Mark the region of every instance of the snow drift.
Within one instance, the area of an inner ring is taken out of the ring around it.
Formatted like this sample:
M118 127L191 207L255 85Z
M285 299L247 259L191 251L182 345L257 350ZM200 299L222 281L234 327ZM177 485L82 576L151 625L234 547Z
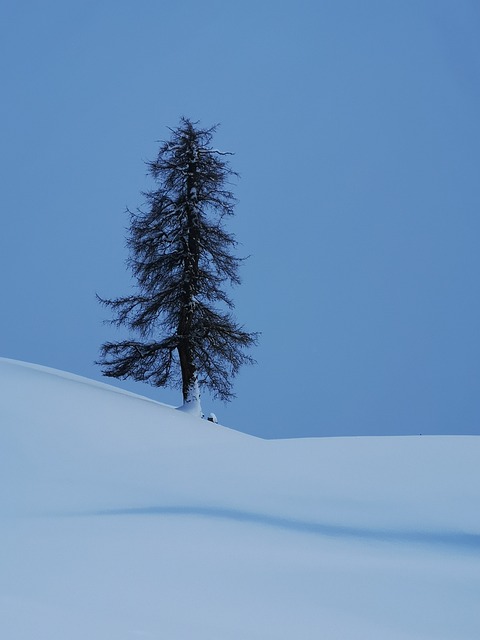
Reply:
M223 639L310 638L335 639L478 638L480 634L480 438L475 436L327 438L264 441L182 413L172 408L107 385L42 367L0 358L0 636L12 640L45 638L49 640L113 638Z

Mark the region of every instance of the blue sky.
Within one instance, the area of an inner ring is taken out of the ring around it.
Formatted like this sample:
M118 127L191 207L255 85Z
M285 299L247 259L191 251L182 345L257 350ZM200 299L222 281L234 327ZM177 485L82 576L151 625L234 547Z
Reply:
M226 407L204 396L204 411L214 411L224 424L267 437L322 435L480 433L480 306L479 295L480 253L478 249L480 198L480 6L473 0L418 0L212 1L28 1L4 0L0 6L2 229L0 236L0 266L2 299L0 355L51 366L101 380L95 361L102 341L115 338L114 329L101 323L109 315L96 303L95 292L108 298L128 293L132 283L124 265L125 209L142 205L141 191L151 187L145 165L182 114L207 126L220 122L216 146L235 152L231 165L242 175L234 190L239 202L231 227L249 258L242 271L243 285L234 292L239 320L262 334L255 367L244 369L234 385L238 398ZM169 403L180 403L180 393L127 382L120 385Z

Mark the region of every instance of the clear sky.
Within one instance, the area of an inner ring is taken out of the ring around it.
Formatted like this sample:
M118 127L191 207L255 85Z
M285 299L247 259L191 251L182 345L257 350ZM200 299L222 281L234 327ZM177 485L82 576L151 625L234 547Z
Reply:
M109 314L96 303L95 292L107 298L128 294L132 282L125 268L125 209L143 205L141 191L151 187L144 162L155 157L159 143L184 115L206 126L221 122L215 145L235 153L230 163L242 176L234 190L239 202L231 227L249 259L242 269L243 283L234 293L238 318L250 330L262 332L256 367L244 368L235 385L237 399L227 406L204 397L204 411L214 411L223 424L267 437L368 434L480 434L480 221L480 6L476 0L264 0L233 2L226 0L131 0L3 0L0 7L2 229L0 236L2 311L0 315L0 355L54 367L102 380L95 362L101 342L117 338L114 329L101 323ZM180 393L125 381L121 386L172 404L180 403Z

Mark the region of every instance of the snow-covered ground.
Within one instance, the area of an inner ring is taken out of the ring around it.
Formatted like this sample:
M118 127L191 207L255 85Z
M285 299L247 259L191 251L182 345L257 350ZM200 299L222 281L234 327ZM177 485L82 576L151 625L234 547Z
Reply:
M480 636L480 437L363 437L265 441L193 417L147 399L73 375L0 358L0 638L10 640L406 640L426 639L477 640Z

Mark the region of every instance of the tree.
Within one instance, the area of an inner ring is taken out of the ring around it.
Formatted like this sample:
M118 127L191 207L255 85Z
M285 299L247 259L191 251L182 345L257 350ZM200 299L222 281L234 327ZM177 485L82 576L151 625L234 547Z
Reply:
M129 377L158 386L182 387L184 407L201 415L199 387L203 386L225 402L233 398L232 381L241 365L255 362L244 350L257 342L258 333L249 333L236 323L231 312L235 306L223 286L240 284L238 269L242 259L234 256L232 251L237 245L235 238L224 227L224 219L233 215L235 199L228 186L230 177L237 175L229 166L225 155L210 145L216 126L203 130L186 118L182 118L178 127L171 130L171 140L162 142L156 160L147 163L149 173L156 182L157 188L144 194L148 206L146 211L129 212L130 225L127 243L130 253L127 263L137 281L136 293L126 297L98 300L114 311L113 325L125 327L140 338L102 344L99 363L105 376L124 379Z

